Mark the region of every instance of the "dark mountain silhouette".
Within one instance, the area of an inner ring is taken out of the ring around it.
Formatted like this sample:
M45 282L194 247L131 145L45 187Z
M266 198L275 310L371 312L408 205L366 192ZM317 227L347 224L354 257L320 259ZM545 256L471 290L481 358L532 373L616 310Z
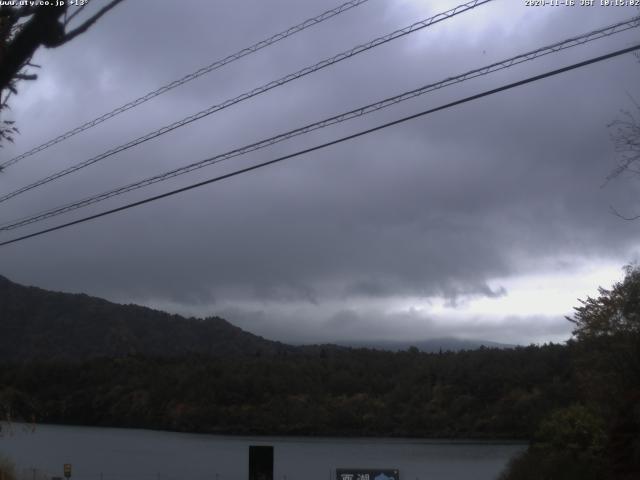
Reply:
M197 354L209 356L245 356L289 354L300 353L314 355L320 352L349 350L353 348L371 348L380 350L399 351L414 346L425 352L472 350L484 346L494 348L512 347L494 342L479 342L447 338L408 342L380 341L349 342L338 345L311 345L295 346L268 340L245 331L218 317L209 317L204 319L188 318L136 305L121 305L84 294L70 294L19 285L0 275L0 360L63 359L81 360L98 357L120 357L131 355L174 357Z
M22 286L0 276L0 360L57 359L85 359L95 357L121 357L129 355L165 356L174 357L190 354L200 354L209 356L268 355L296 351L295 347L268 340L245 331L216 316L204 319L188 318L134 305L121 305L83 294L71 294L48 291L39 288Z

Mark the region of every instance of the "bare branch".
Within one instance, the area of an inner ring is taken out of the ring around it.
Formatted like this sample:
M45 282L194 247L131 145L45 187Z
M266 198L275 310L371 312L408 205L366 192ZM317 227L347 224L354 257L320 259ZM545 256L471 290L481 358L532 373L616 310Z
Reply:
M13 92L9 91L8 91L4 98L5 99L0 98L0 109L5 108L9 109L8 102L8 101L11 96Z
M610 211L616 216L624 220L629 221L634 221L640 219L640 215L639 215L628 217L621 214L612 206L610 206Z
M35 80L37 79L37 75L35 74L27 74L19 73L15 75L15 79L20 80Z
M636 107L636 108L640 109L640 105L633 95L632 95L627 91L625 89L625 92L631 101Z
M76 16L89 4L87 3L85 3L77 8L66 20L65 22L65 26L69 24L73 19Z
M59 43L50 46L56 46L60 45L69 41L88 30L95 22L105 14L116 6L124 0L112 0L111 2L101 9L94 15L85 21L85 22L75 29L67 33L61 38Z
M640 163L640 119L632 112L628 110L621 110L621 117L616 119L608 125L609 129L613 130L610 135L615 151L619 154L619 165L607 176L604 184L626 172L633 171L633 167ZM633 96L627 93L631 101L640 113L640 105Z

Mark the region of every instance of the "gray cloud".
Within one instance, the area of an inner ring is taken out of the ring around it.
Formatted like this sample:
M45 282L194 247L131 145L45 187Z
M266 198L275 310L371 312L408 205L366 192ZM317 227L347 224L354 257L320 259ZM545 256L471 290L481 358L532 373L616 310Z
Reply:
M274 334L288 342L305 343L335 341L345 342L362 340L367 341L391 340L396 341L416 341L421 339L454 337L477 340L485 340L489 338L499 342L514 344L528 344L534 342L556 342L566 338L571 333L572 325L563 318L541 315L512 315L498 320L481 316L470 316L462 320L444 315L435 318L415 310L391 313L354 305L348 308L334 310L328 309L305 309L295 310L230 308L222 311L229 317L234 318L237 324L248 330L269 336Z
M0 255L2 274L21 282L59 290L82 291L120 301L139 301L183 312L218 313L268 336L328 340L365 331L372 337L452 334L499 340L558 337L569 333L563 321L523 312L495 320L471 315L444 328L423 319L389 316L372 309L380 301L410 297L447 298L451 307L468 297L509 296L510 290L493 286L496 279L522 276L549 265L563 272L562 262L606 261L622 265L636 253L640 223L623 222L609 213L609 204L628 211L640 211L638 184L623 181L600 188L615 158L606 126L628 102L625 91L636 91L640 66L631 55L452 109L184 195L2 249ZM501 0L480 9L241 104L2 205L2 222L154 174L333 114L589 30L629 14L618 9L576 8L572 12L528 9ZM126 2L86 35L64 48L39 52L36 61L44 66L39 81L24 86L14 102L13 114L23 132L15 146L7 145L2 153L7 158L126 101L331 6L337 2L245 1L240 9L237 2L161 2L139 0ZM420 2L372 3L190 84L7 170L0 179L3 191L14 188L349 47L436 12ZM630 44L636 31L438 92L362 119L335 127L93 207L93 212L284 154L530 75ZM289 312L300 303L314 307L309 319L295 323ZM248 307L262 301L265 308Z

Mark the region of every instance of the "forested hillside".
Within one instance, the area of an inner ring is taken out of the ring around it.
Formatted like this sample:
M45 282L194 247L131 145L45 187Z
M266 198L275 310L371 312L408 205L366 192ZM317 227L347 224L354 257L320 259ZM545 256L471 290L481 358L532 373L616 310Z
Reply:
M204 319L187 318L135 305L120 305L82 294L72 294L53 292L38 288L21 286L0 276L0 360L53 359L85 359L99 357L119 357L134 354L177 357L188 354L201 354L211 356L250 355L257 354L272 355L280 351L294 351L293 347L248 333L220 318L212 317Z
M28 420L33 416L37 422L150 428L200 432L325 435L367 435L465 438L529 438L536 424L552 409L569 404L574 395L568 348L556 345L508 350L488 349L437 354L420 353L415 349L397 353L367 350L320 350L317 354L216 358L197 357L166 359L135 356L118 359L96 359L84 362L44 362L20 364L0 365L0 394L15 416Z

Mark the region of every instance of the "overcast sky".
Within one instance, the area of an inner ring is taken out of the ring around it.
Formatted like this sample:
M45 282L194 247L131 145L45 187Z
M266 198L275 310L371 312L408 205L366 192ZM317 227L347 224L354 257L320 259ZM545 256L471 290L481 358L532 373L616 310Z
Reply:
M581 299L622 278L622 266L638 259L640 222L626 222L610 214L610 205L627 214L640 214L640 189L632 177L602 184L617 162L607 125L640 96L640 63L630 54L447 110L279 164L105 218L0 248L0 273L17 282L54 290L86 293L122 303L138 303L187 315L218 315L251 332L282 341L307 342L360 339L415 340L449 336L517 343L565 340L572 328L564 318ZM468 12L246 101L1 204L1 223L180 166L405 91L618 21L639 13L633 7L526 7L523 0L497 0ZM21 84L9 115L23 132L0 151L2 162L61 133L231 53L338 5L341 0L126 0L88 32L62 48L39 51L33 61L42 66L38 81ZM0 189L8 192L165 125L361 43L458 5L460 0L371 0L363 5L188 84L12 166L0 175ZM173 179L31 227L0 234L4 240L286 154L528 76L634 44L640 37L637 29L422 96L389 109Z

